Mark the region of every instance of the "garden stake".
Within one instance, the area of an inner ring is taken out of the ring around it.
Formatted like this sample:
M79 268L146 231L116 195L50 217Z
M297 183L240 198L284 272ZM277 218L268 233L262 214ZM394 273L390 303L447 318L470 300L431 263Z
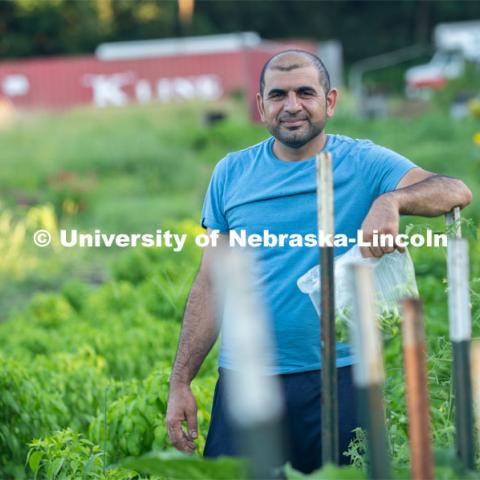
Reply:
M353 311L353 320L351 324L351 331L355 355L357 363L354 364L354 380L359 396L360 418L364 419L367 431L367 438L369 465L369 478L374 479L390 479L390 462L383 401L382 395L384 375L380 336L377 326L377 314L375 306L373 277L370 265L352 264L350 267L352 279L352 290L354 294Z
M278 469L283 463L283 439L280 424L283 408L280 385L276 376L267 373L272 365L267 361L273 359L273 349L264 308L254 287L253 260L250 255L239 248L219 248L218 256L213 267L213 279L218 318L222 317L224 310L228 311L230 331L228 335L229 347L232 353L234 363L242 368L225 377L228 393L228 410L236 429L239 446L242 452L250 459L253 479L277 478L280 473Z
M475 420L475 424L477 433L478 444L480 445L480 338L472 339L471 349L472 381L473 403Z
M459 223L460 215L460 208L455 208L446 218L447 226L455 222L455 230L450 235L447 248L448 293L450 339L452 343L453 355L453 379L455 399L456 447L458 457L465 467L470 470L474 470L474 455L473 414L470 360L471 322L469 282L469 270L468 243L466 239L461 238L461 231Z
M405 368L410 442L412 473L412 480L433 480L434 474L430 431L431 433L427 383L426 353L422 313L422 303L419 299L407 298L402 301L402 317L404 361Z
M338 464L338 416L336 366L336 349L334 283L334 246L320 246L319 253L321 291L320 320L322 367L321 371L322 389L322 460L323 464L329 463ZM333 180L332 175L332 159L331 154L322 152L316 156L317 180L317 192L318 238L322 238L321 231L326 236L334 234Z
M459 207L455 207L453 210L445 215L446 224L447 228L449 227L452 229L448 233L450 238L461 238L462 235L461 230L461 224L460 222L461 216ZM454 227L450 226L454 225Z

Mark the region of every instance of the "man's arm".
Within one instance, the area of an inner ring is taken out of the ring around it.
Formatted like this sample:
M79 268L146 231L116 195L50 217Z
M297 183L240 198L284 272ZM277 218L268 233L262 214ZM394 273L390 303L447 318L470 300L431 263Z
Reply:
M190 454L195 448L194 440L197 436L197 405L191 390L190 385L204 360L215 343L218 336L218 330L213 309L214 301L209 271L211 267L212 258L215 249L207 246L204 251L200 268L189 295L184 315L177 353L170 380L170 391L166 419L169 438L175 448ZM219 235L218 244L226 241L227 235ZM188 431L184 432L182 428L182 421L186 421Z
M408 172L400 182L395 191L389 193L391 200L397 203L400 214L415 215L430 217L434 217L447 213L457 206L464 209L472 200L472 193L464 183L458 179L428 172L420 168L416 168Z
M428 172L420 168L414 168L403 177L395 191L385 193L376 199L362 225L363 236L365 241L371 241L373 237L373 231L376 230L380 233L398 235L400 214L415 215L433 217L447 213L457 206L463 208L471 202L472 194L462 181L454 178ZM396 248L403 252L402 247L361 247L362 255L379 257L386 253L390 253Z

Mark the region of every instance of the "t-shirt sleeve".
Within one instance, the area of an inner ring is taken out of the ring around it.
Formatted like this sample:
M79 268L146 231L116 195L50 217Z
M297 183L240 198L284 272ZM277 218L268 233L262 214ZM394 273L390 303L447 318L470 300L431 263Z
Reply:
M413 162L398 153L387 148L372 144L371 148L366 150L361 166L365 181L370 188L374 197L376 197L388 192L395 190L398 184L405 174L412 169L418 167Z
M201 218L201 224L204 229L208 228L217 229L223 232L228 232L229 228L225 214L224 195L226 179L226 158L217 164L212 174L204 200Z

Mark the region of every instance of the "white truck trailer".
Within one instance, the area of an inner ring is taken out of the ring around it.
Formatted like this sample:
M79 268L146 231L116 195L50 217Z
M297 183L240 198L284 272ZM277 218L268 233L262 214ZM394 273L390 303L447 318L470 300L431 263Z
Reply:
M413 67L407 70L405 75L407 95L416 96L430 92L431 90L444 88L449 79L455 78L463 74L467 61L480 64L480 20L462 22L444 23L436 26L434 32L434 43L436 51L431 60L426 64Z

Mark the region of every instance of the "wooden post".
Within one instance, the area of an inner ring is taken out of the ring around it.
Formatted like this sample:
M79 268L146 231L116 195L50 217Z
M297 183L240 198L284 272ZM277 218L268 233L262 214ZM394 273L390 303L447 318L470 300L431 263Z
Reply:
M377 324L377 314L375 305L373 275L370 265L351 264L352 283L354 295L353 310L353 320L351 324L354 353L356 360L354 367L354 380L358 390L359 396L361 418L365 419L367 438L369 462L369 476L373 479L390 479L390 459L385 421L385 415L382 395L384 375L381 340Z
M407 395L412 473L412 480L433 480L434 476L433 461L431 448L429 403L428 396L425 343L422 316L422 304L419 299L407 298L402 301L403 331L403 342Z
M325 245L319 247L320 265L321 294L320 315L321 349L322 367L321 371L322 389L322 464L330 463L339 464L338 441L338 416L337 393L336 362L335 302L334 297L334 247ZM332 159L331 154L322 152L316 156L317 176L317 190L318 238L334 234L333 180L332 169Z
M218 319L228 314L228 327L224 328L224 341L228 342L228 347L232 353L232 358L237 370L227 374L225 378L228 395L227 408L234 424L241 453L247 456L250 460L253 478L258 479L276 478L277 474L274 470L284 464L284 445L281 427L281 419L283 412L283 402L278 378L272 374L274 355L268 321L258 292L255 288L254 267L252 255L239 248L218 248L213 267L213 281Z
M471 321L469 281L469 267L468 244L467 239L460 238L461 232L458 224L452 236L448 241L447 254L449 318L450 335L453 351L453 379L455 399L456 445L457 455L466 468L472 470L474 469L474 447L473 424L472 391L470 361ZM447 215L447 225L459 219L460 215L458 207L453 212Z

